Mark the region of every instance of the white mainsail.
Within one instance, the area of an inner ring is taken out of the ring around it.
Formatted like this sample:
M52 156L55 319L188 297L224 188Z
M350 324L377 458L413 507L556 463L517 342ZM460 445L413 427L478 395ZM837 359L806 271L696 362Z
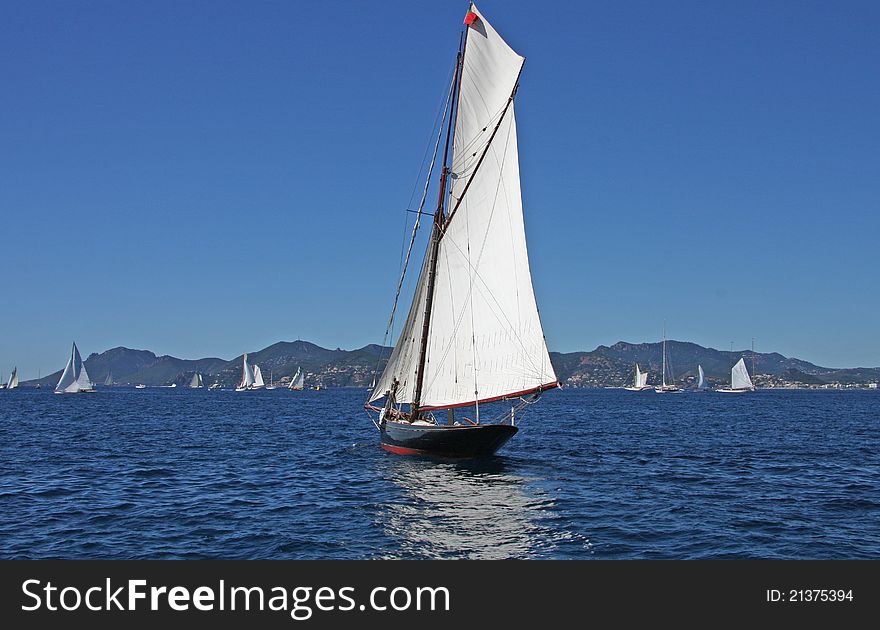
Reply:
M6 389L10 390L18 387L19 383L19 379L17 373L17 367L14 367L9 379L6 385Z
M300 367L298 367L296 372L291 381L288 389L295 390L302 390L304 387L304 373Z
M740 389L752 389L753 385L749 375L743 358L741 358L733 367L731 371L731 389L739 390Z
M251 387L254 383L254 373L251 367L247 361L247 352L243 356L243 364L242 379L240 384L240 388L246 388Z
M82 391L92 390L94 387L90 380L84 364L75 343L73 343L71 355L59 381L55 389L55 393L76 393Z
M641 372L639 367L637 363L636 368L637 378L636 387L643 388L647 386L648 372Z
M697 389L703 389L706 387L706 383L703 370L701 366L702 365L698 365L698 380Z
M407 320L387 365L371 395L371 402L387 394L395 378L399 383L396 393L397 403L417 403L422 409L455 407L516 396L557 386L557 378L549 358L532 284L524 228L513 98L524 58L511 49L472 4L471 10L478 18L469 24L462 67L455 129L447 223L440 233L433 298L426 346L421 398L416 402L416 382L428 290L427 284L430 254L426 256Z
M104 382L104 386L112 386L113 384L112 371L108 371L108 374Z
M192 378L189 384L189 388L199 388L203 387L203 382L202 375L197 371Z
M259 388L265 386L259 366L253 364L253 388Z

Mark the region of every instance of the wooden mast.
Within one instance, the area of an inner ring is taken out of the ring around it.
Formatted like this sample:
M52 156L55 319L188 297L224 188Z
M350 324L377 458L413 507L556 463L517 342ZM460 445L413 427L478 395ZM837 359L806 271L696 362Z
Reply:
M420 344L415 391L411 408L411 414L414 418L418 415L423 386L428 341L433 303L439 246L443 226L445 222L444 209L447 182L449 174L448 159L450 141L454 132L453 122L458 106L458 99L463 63L465 33L461 32L455 74L453 81L453 102L450 109L445 142L437 205L432 226L429 266L426 288L427 293L426 297L425 308Z

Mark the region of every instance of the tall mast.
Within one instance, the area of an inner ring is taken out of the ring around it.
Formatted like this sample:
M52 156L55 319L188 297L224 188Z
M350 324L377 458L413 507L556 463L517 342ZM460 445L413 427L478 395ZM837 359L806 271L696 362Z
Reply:
M448 158L450 143L454 131L453 120L457 115L458 99L463 63L465 32L461 32L460 37L459 48L453 81L452 92L453 101L449 112L438 196L438 200L431 232L431 244L429 250L429 267L426 288L425 312L420 343L416 382L411 412L414 417L419 409L423 387L427 348L433 303L439 246L443 226L445 222L444 207L447 181L449 175Z
M755 375L755 352L754 347L755 343L755 339L753 336L752 340L751 349L752 369L752 377L756 376Z
M665 379L666 375L666 331L664 323L663 333L662 356L662 387L666 387L666 383Z

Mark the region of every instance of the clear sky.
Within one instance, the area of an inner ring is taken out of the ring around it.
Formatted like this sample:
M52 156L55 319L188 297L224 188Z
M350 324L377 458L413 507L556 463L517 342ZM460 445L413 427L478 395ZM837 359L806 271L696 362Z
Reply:
M353 348L381 340L397 275L405 212L450 68L466 1L212 2L3 2L0 23L0 252L4 268L0 304L0 368L6 375L16 363L24 379L62 368L74 338L84 354L122 345L188 358L237 355L283 339L306 339L328 347ZM679 2L483 0L479 9L527 60L517 99L524 205L534 281L550 348L568 352L618 341L658 341L666 320L669 337L721 348L755 346L831 366L880 365L878 254L880 245L880 3L803 1Z

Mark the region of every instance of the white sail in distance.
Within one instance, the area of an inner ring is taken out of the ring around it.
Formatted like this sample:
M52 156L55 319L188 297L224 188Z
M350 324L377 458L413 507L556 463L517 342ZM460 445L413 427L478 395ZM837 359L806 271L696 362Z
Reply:
M243 356L242 379L240 385L241 388L245 388L250 387L254 384L254 373L247 361L247 352Z
M253 367L253 388L260 388L265 386L262 376L261 370L260 370L259 366L255 365Z
M636 382L635 387L643 388L647 386L648 372L641 372L639 367L637 363L636 368Z
M6 386L6 389L10 390L18 387L19 383L19 379L17 373L17 367L14 367Z
M90 380L84 364L75 343L73 343L71 355L59 381L55 389L55 393L76 393L82 391L93 389L93 385Z
M742 357L734 366L731 371L731 389L739 390L740 389L752 389L753 385L747 370L744 359Z
M706 383L703 369L702 369L701 365L698 365L698 380L697 389L703 389L706 387Z
M304 373L300 367L298 367L296 372L291 381L288 389L295 390L300 390L304 389Z
M477 18L468 24L458 96L446 222L439 239L433 299L426 347L421 399L416 402L416 385L427 294L428 255L425 260L408 317L392 355L369 400L373 401L387 394L394 380L398 380L397 403L418 403L421 409L457 407L511 397L557 386L557 379L549 358L532 285L523 219L516 127L513 100L524 58L511 49L473 5L471 9Z
M203 383L202 376L198 371L193 376L189 384L189 388L199 388L203 387Z

